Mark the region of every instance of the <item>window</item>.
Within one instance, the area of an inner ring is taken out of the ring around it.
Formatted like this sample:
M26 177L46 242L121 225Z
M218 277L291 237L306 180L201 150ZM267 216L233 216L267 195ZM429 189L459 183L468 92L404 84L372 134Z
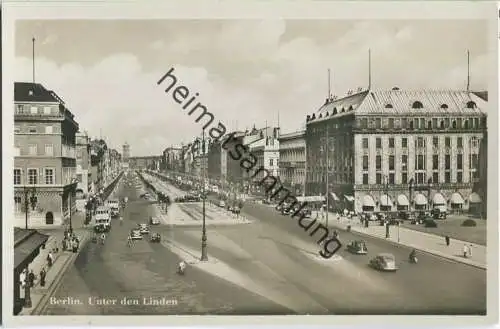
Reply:
M470 163L471 168L469 169L478 169L478 155L476 154L472 154L471 157L471 165Z
M378 155L376 157L376 169L379 170L381 169L381 157L382 156Z
M381 138L376 138L376 148L378 149L382 148Z
M363 170L368 170L368 156L366 155L364 156L363 157Z
M37 131L36 126L30 126L28 130L30 134L31 133L36 133Z
M457 148L463 148L463 139L462 137L458 137L457 140Z
M20 126L16 125L14 127L14 133L20 133Z
M366 118L362 118L361 121L361 128L366 129L368 126L368 119Z
M402 184L408 184L408 176L406 172L403 172L402 175Z
M389 184L394 185L395 183L395 174L393 173L389 173Z
M419 148L425 148L425 139L422 137L418 137L416 141L416 147Z
M50 115L51 113L51 107L46 106L43 110L44 110L44 114L46 115Z
M37 184L38 184L38 170L36 169L28 169L28 184L32 185Z
M368 138L363 138L362 143L363 149L368 149Z
M438 122L437 118L433 118L432 121L432 128L434 129L438 128Z
M445 170L450 170L451 165L450 156L451 155L445 155Z
M35 144L30 144L29 143L28 148L29 155L37 155L37 145Z
M407 148L408 141L407 138L402 138L402 148Z
M363 175L363 184L366 185L368 184L368 175L369 174L365 173Z
M14 169L14 185L20 185L21 183L21 169Z
M424 118L420 118L420 129L425 129L426 125L426 119Z
M416 174L416 178L417 184L423 184L427 183L425 181L425 173L423 172L419 172L417 173Z
M450 126L450 120L449 118L445 118L444 122L445 128L449 128Z
M19 114L23 114L24 112L24 106L21 104L17 104L16 107L16 112L14 113Z
M402 128L406 129L408 126L408 122L407 118L402 118L401 121L401 128Z
M463 181L463 173L461 172L457 172L457 183L462 183Z
M445 147L451 147L451 141L450 137L445 137Z
M375 121L375 127L376 129L380 129L381 127L381 120L380 118L376 118Z
M473 127L477 129L478 127L479 129L479 118L474 118L473 120L474 124L473 122Z
M45 184L52 185L54 184L54 169L50 168L45 168Z
M376 184L382 184L382 175L381 173L377 173L376 176Z
M434 154L432 159L433 161L432 169L434 170L438 170L439 166L439 155Z
M408 169L408 156L406 155L402 155L402 171L407 171Z
M390 155L389 158L389 170L394 170L395 168L395 159L394 155Z
M269 161L269 165L272 166L273 166L273 159L270 159Z
M437 137L433 137L433 147L438 148L439 142L439 138Z
M389 148L394 148L395 146L395 141L393 137L392 137L390 138L389 139Z
M394 127L394 118L389 118L388 121L388 128L393 129Z
M421 102L417 101L416 101L412 104L412 108L415 109L419 109L423 108L423 104Z
M389 103L385 105L385 108L393 108L392 104L389 104Z
M469 101L467 104L467 108L470 108L471 109L476 107L476 103L472 101Z
M45 134L52 134L53 132L53 126L45 126Z
M463 168L463 158L462 154L458 154L457 157L457 168L458 170L462 170Z
M15 208L15 212L21 212L22 210L22 200L20 196L15 196L14 199Z
M35 106L31 106L30 110L31 114L38 114L38 108Z
M434 183L439 183L439 177L438 172L433 172L432 181Z
M417 164L416 169L419 170L423 170L425 169L424 160L424 156L422 155L418 155L417 158Z
M472 137L471 140L471 145L473 148L477 148L479 145L479 139L476 137Z
M45 155L49 156L53 156L53 144L46 144L45 147Z
M420 119L416 118L414 120L414 127L417 129L419 129L419 120Z

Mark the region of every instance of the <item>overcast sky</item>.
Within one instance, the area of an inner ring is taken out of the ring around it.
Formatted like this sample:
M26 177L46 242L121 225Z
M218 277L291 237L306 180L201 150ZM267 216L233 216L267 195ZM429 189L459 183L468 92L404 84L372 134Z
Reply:
M282 131L289 132L303 127L306 115L316 111L327 95L327 68L332 70L332 93L339 96L368 85L368 48L372 50L372 89L387 89L397 86L403 89L465 89L467 66L466 49L471 53L471 89L486 90L489 79L488 61L487 26L486 21L425 21L274 20L270 21L245 20L178 20L136 21L44 20L45 21L18 21L16 31L16 81L32 81L32 37L36 37L36 81L57 92L65 101L81 126L92 137L103 136L111 146L120 149L123 142L129 142L133 156L160 154L167 146L188 142L201 133L201 127L155 83L173 66L178 80L193 93L199 92L198 99L230 130L264 126L265 122L278 124L278 113Z

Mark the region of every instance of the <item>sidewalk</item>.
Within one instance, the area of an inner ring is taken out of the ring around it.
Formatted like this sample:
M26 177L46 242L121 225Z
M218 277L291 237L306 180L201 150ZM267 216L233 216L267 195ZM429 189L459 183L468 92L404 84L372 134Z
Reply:
M386 239L386 230L385 226L381 226L374 222L370 222L368 229L361 225L359 219L350 220L346 218L337 216L337 214L329 212L328 226L346 230L347 225L351 225L351 231L377 238L383 239L392 243L402 245L432 254L476 267L486 269L487 265L486 246L475 244L454 239L450 239L450 246L447 246L443 238L439 236L427 233L420 232L402 227L394 226L390 226L390 237ZM463 247L465 244L470 246L472 251L472 256L468 258L464 258L462 254ZM317 221L325 225L326 219L319 215ZM313 219L315 217L313 212Z
M50 296L57 286L58 283L62 278L72 260L74 260L78 254L62 250L62 242L64 235L64 227L46 232L43 230L38 230L42 233L51 234L46 244L45 249L41 249L39 254L29 266L29 270L33 270L36 277L35 283L31 290L32 308L23 308L18 315L28 315L35 314L39 311L42 301ZM73 215L72 220L72 225L75 233L80 239L80 251L90 235L89 231L84 228L84 214L80 212ZM46 280L45 287L41 287L40 282L40 272L43 267L46 271ZM47 256L49 251L53 251L54 260L53 266L49 267L47 261ZM24 289L22 289L21 294L24 299ZM58 253L53 250L58 247Z

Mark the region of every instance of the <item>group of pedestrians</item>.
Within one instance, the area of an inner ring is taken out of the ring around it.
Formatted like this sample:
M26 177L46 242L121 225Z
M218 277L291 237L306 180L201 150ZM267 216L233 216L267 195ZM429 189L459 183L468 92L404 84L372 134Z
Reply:
M78 251L80 241L79 240L79 239L74 233L72 229L70 229L64 231L64 236L62 244L63 246L63 250L66 251L71 251L75 253Z

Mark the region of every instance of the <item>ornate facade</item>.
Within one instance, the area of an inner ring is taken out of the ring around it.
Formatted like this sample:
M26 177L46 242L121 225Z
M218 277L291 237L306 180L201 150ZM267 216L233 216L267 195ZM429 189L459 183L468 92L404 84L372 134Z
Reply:
M305 131L291 132L293 133L282 134L279 139L279 176L283 185L292 188L292 189L296 195L300 195L304 191L306 167L306 152Z
M486 112L487 102L470 92L462 91L405 91L396 88L386 91L365 90L339 99L328 99L316 114L307 117L306 143L307 147L307 194L324 194L326 187L326 174L328 166L330 198L341 207L346 207L359 211L417 209L428 209L434 206L442 206L452 210L467 210L471 204L483 201L472 190L473 184L479 180L479 146L487 129Z

